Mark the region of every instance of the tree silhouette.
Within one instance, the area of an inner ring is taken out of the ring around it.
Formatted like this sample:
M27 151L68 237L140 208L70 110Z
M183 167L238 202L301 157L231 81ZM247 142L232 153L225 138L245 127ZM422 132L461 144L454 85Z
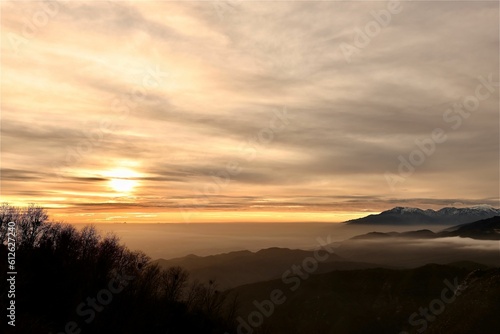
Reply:
M8 222L15 221L17 234L16 267L18 274L16 284L16 322L15 333L65 333L70 327L85 333L215 333L234 332L234 319L228 318L234 316L233 305L228 303L229 310L225 308L226 295L216 290L216 284L189 283L189 273L180 267L162 269L150 263L150 259L143 252L133 252L121 244L115 235L101 236L94 227L88 226L78 230L72 225L50 221L46 210L39 206L30 205L26 208L15 207L5 203L0 208L0 257L7 259L7 232ZM8 289L6 279L0 282L0 305L5 311ZM0 270L7 272L6 261L1 261ZM5 332L14 331L3 322Z

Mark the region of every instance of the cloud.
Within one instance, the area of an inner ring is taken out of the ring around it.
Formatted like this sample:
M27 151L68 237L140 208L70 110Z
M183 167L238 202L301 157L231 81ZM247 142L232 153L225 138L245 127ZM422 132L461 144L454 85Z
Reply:
M186 3L166 2L91 2L59 5L59 11L44 24L33 22L33 14L43 9L39 3L7 4L2 17L2 111L3 197L16 203L34 200L52 205L80 208L105 203L107 208L121 209L115 198L124 197L108 188L102 173L128 163L140 175L129 206L175 208L198 197L200 188L214 182L212 175L225 169L229 162L237 162L243 170L204 207L216 210L287 210L295 206L307 213L315 210L350 211L382 210L395 203L406 203L410 206L434 207L448 203L494 204L498 197L498 96L497 90L455 130L442 118L447 109L475 92L480 76L498 78L498 2L402 2L402 11L347 63L340 49L341 43L354 43L358 29L363 29L387 4L383 2L233 2L231 6L215 7L209 2ZM388 186L383 173L397 171L400 155L407 157L417 147L414 141L426 139L436 127L445 130L448 138L394 193ZM260 131L267 128L275 112L286 107L292 119L267 145L256 145L255 158L250 161L241 147L257 141ZM36 27L33 35L25 35L27 21ZM19 46L12 43L14 37L22 38ZM243 198L242 193L253 196L251 201Z

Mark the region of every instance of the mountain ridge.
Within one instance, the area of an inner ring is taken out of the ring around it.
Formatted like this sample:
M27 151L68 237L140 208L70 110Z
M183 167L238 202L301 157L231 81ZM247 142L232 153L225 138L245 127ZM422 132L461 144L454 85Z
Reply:
M294 265L301 264L306 258L314 258L315 250L307 250L273 247L265 249L262 249L255 252L247 251L239 251L219 254L202 257L194 256L190 255L183 257L168 260L164 259L158 259L152 262L158 265L162 268L167 268L175 266L179 266L189 271L191 279L202 281L214 281L218 283L219 287L225 289L247 284L274 279L280 278L284 272ZM339 270L350 270L383 267L387 268L392 266L371 263L354 261L340 257L338 254L330 253L325 261L318 263L317 273Z
M351 225L415 225L419 224L424 225L456 225L468 223L497 216L500 216L500 209L487 205L479 205L465 208L448 207L444 207L438 210L427 209L425 210L418 208L397 206L391 209L384 211L379 214L373 214L360 218L346 221L345 224Z

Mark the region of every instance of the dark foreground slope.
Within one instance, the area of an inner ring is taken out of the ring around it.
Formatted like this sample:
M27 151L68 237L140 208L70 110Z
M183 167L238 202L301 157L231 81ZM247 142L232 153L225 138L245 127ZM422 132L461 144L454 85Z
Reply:
M452 303L431 325L426 333L433 334L443 334L451 333L458 334L481 333L500 333L500 268L485 271L481 270L475 271L469 275L464 283L466 288L456 303Z
M427 265L416 269L406 270L372 269L349 271L340 271L310 276L300 280L300 285L293 291L294 283L277 280L247 285L234 289L232 293L239 294L241 305L239 312L241 333L270 333L274 334L313 333L417 333L424 325L434 329L432 333L497 333L500 325L499 312L500 274L498 270L477 271L470 275L467 281L468 286L463 291L465 278L472 272L468 269L441 265ZM420 308L429 308L430 303L434 309L442 304L443 308L433 321L429 321L418 313ZM269 300L273 291L283 292L280 302L286 299L283 304L270 306L263 300ZM464 324L466 330L449 330L450 323L458 329ZM260 313L265 320L262 326L258 326L260 318L256 312ZM474 327L478 321L482 321L482 326ZM457 296L452 292L458 289Z

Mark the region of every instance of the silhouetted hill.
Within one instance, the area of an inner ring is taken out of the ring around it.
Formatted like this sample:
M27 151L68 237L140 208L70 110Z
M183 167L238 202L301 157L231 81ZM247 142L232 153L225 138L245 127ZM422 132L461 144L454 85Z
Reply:
M381 225L455 225L472 222L479 220L493 217L500 214L500 210L489 206L475 206L477 207L463 208L446 207L436 211L430 209L424 210L418 208L398 207L388 210L376 215L371 215L361 218L347 221L346 224Z
M482 270L484 270L492 268L492 267L479 263L471 261L457 261L447 264L449 266L453 266L455 267L467 269L471 271L479 269Z
M395 237L404 238L410 238L425 239L451 237L457 236L464 238L469 238L481 240L500 240L500 216L496 216L494 217L474 222L451 227L436 233L426 229L422 230L403 232L372 232L365 234L356 236L350 239L356 240L369 239L379 239Z
M440 236L454 236L467 237L475 239L500 240L500 216L496 216L494 217L478 221L472 223L464 224L448 229L439 233Z
M295 264L299 264L305 259L309 257L314 257L314 251L283 248L268 248L256 252L244 251L239 251L203 257L199 257L194 255L169 260L161 259L155 261L160 267L165 268L175 266L179 266L189 271L192 278L205 281L212 280L216 281L221 288L227 288L234 287L245 284L268 280L281 277L284 271L288 269ZM347 270L380 267L380 265L368 263L354 262L343 259L335 254L328 254L328 258L323 262L319 263L318 272L326 272L334 270Z
M409 238L420 238L425 239L430 238L434 238L438 237L438 234L426 229L422 230L413 231L405 232L370 232L366 234L356 236L351 238L351 239L355 240L360 239L378 239L394 237Z

